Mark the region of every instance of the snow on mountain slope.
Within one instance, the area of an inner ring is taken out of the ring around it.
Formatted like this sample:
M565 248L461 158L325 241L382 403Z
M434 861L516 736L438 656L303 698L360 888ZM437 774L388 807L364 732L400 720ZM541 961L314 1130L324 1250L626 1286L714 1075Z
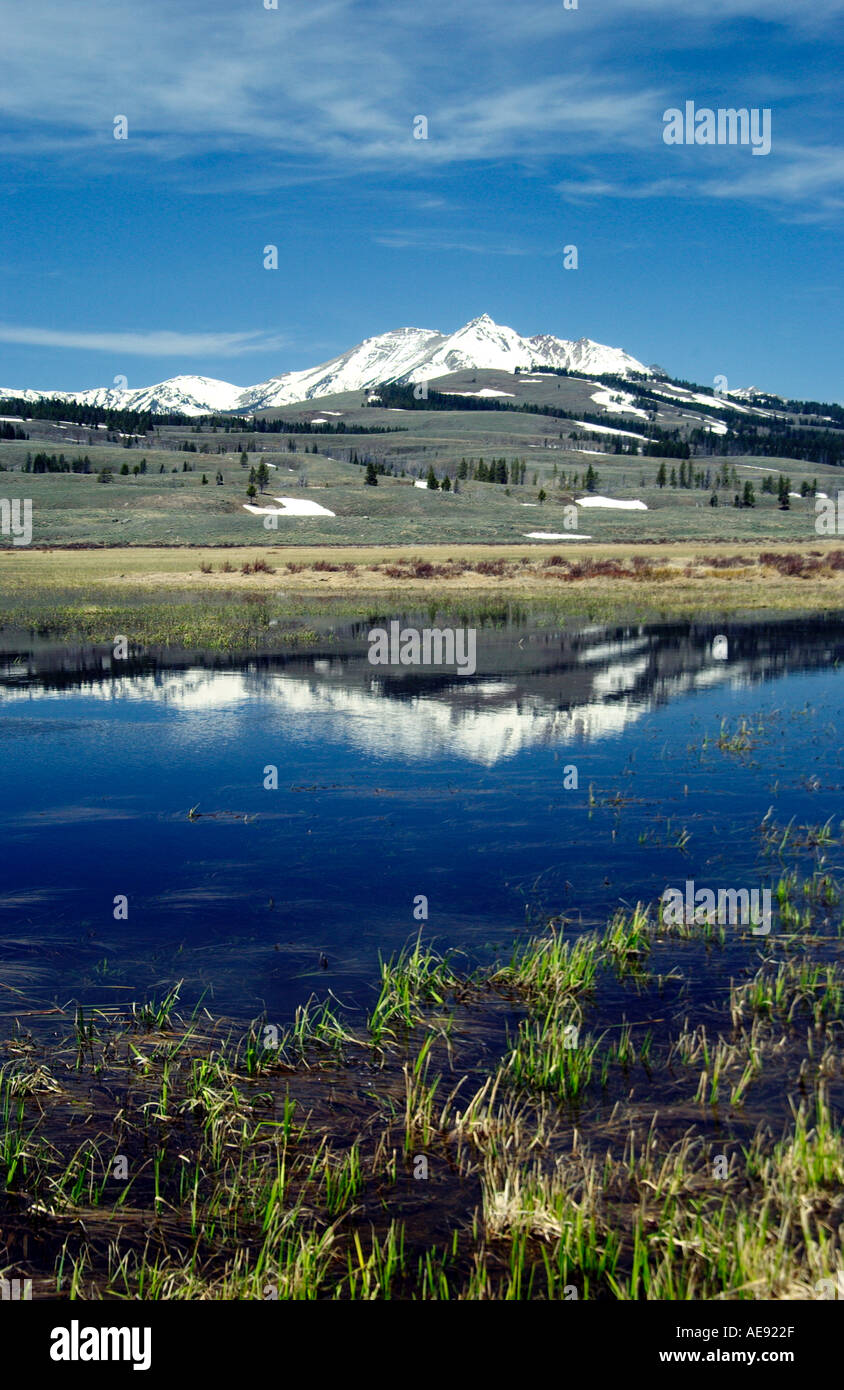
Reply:
M624 351L582 339L575 342L544 335L524 339L511 328L497 324L485 313L450 335L428 329L402 328L369 338L347 352L316 367L287 373L247 388L200 376L184 375L144 388L103 387L79 392L46 392L0 388L0 394L35 400L52 397L105 407L159 412L178 411L190 416L216 411L251 413L343 392L363 391L386 381L414 384L465 369L514 371L538 365L560 367L583 373L647 373L648 369Z
M446 338L441 336L438 345L412 370L407 379L414 383L466 369L514 371L516 367L524 368L531 366L531 353L526 341L508 327L498 325L486 315L482 315Z
M314 368L284 374L243 390L237 408L246 411L266 409L337 393L363 390L389 380L403 379L428 352L442 340L442 335L432 330L403 328L368 339L340 356Z
M623 350L606 346L585 338L573 342L558 339L550 335L543 335L527 340L533 349L532 354L533 362L539 365L554 366L589 375L615 374L622 375L631 372L650 374L649 369Z
M187 375L177 377L149 387L135 389L107 388L80 393L75 399L112 408L126 408L162 413L169 411L181 411L187 414L198 414L213 411L231 411L242 394L242 388L230 383L204 377Z
M725 394L733 398L753 403L760 398L763 398L767 396L786 403L786 398L780 396L773 392L766 392L754 386L744 388L739 388L731 390L727 390Z
M243 393L243 388L233 384L198 376L180 376L152 386L134 389L113 387L93 388L79 392L22 390L0 388L0 395L12 396L31 401L53 398L110 409L147 410L156 413L178 412L187 415L202 415L212 411L232 411Z

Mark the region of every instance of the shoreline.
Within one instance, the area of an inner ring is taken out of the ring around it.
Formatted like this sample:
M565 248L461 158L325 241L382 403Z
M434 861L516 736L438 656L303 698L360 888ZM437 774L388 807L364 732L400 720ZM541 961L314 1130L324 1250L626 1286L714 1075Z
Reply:
M0 609L4 627L62 638L106 641L125 628L135 642L169 643L181 631L188 646L209 644L209 650L273 636L271 629L328 614L353 618L414 607L483 618L507 605L529 613L597 621L642 621L834 613L844 611L844 551L833 542L756 544L674 542L655 544L621 544L323 547L207 547L103 549L6 549L0 553Z

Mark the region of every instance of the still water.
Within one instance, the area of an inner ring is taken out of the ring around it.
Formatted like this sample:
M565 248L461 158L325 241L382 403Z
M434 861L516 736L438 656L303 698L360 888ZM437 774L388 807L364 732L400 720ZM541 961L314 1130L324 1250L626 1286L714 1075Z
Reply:
M836 843L823 852L834 870L841 856L844 621L809 619L763 624L590 627L500 623L478 630L476 674L374 667L367 660L367 625L337 622L304 654L229 664L144 658L118 662L105 652L7 642L0 658L0 722L5 814L0 888L0 1014L75 1000L100 1007L141 999L183 980L182 999L243 1020L265 1014L284 1022L313 991L357 1008L371 1000L380 955L391 955L421 928L433 943L465 951L468 965L486 960L562 913L573 931L603 923L620 902L655 901L667 886L753 887L775 883L779 869L758 832L761 821L818 825L832 817ZM749 747L734 752L716 743L743 721ZM726 660L712 651L716 635L727 636Z

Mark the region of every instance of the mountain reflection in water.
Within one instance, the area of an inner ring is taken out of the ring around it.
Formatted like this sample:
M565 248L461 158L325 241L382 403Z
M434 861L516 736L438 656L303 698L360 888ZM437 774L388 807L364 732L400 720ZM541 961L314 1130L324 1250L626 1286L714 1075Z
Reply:
M682 625L591 627L562 631L481 629L478 639L478 672L470 678L449 671L374 667L367 662L366 626L353 623L307 654L248 661L240 670L224 670L216 664L176 669L151 666L148 659L115 660L89 651L13 654L0 659L0 709L76 690L90 700L156 702L186 712L221 710L228 719L247 717L255 699L279 708L287 735L308 737L318 725L321 738L355 747L371 755L416 759L450 755L490 767L531 747L587 742L619 734L655 707L694 692L719 689L746 690L786 673L832 668L844 655L844 623L836 620L803 619L772 624ZM727 636L727 660L714 655L715 637ZM403 618L406 625L425 620Z
M573 931L603 923L619 903L654 902L668 884L771 885L777 869L759 845L762 818L818 824L840 815L843 620L814 618L779 622L545 627L527 622L478 626L476 673L372 666L367 659L369 623L324 622L305 651L237 660L145 653L120 662L106 649L7 639L0 652L0 723L6 796L0 902L0 980L36 1008L78 997L88 1004L119 1003L185 980L183 998L241 1017L286 1016L312 992L329 989L354 1008L369 1000L379 964L420 928L412 909L418 894L428 899L427 935L476 959L508 948L514 937L563 912ZM751 732L746 753L724 751L715 736L747 718ZM115 896L128 897L128 919L113 918ZM727 637L727 660L714 656L713 641ZM431 616L402 616L404 624L435 625ZM266 789L266 768L277 768L278 790Z

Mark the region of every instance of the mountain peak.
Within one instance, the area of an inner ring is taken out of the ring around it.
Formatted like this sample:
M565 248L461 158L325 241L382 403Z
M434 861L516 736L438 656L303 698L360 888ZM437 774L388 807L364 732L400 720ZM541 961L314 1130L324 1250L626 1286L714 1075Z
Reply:
M464 370L512 372L538 366L556 367L585 374L648 372L644 366L621 349L605 346L582 337L577 343L547 334L524 338L511 328L497 323L485 312L450 334L409 327L394 329L366 339L345 353L313 367L280 374L255 385L243 388L197 375L186 374L141 389L107 388L82 392L32 392L33 398L50 396L119 408L147 410L177 410L191 416L221 411L250 414L336 394L365 391L389 381L413 385Z

